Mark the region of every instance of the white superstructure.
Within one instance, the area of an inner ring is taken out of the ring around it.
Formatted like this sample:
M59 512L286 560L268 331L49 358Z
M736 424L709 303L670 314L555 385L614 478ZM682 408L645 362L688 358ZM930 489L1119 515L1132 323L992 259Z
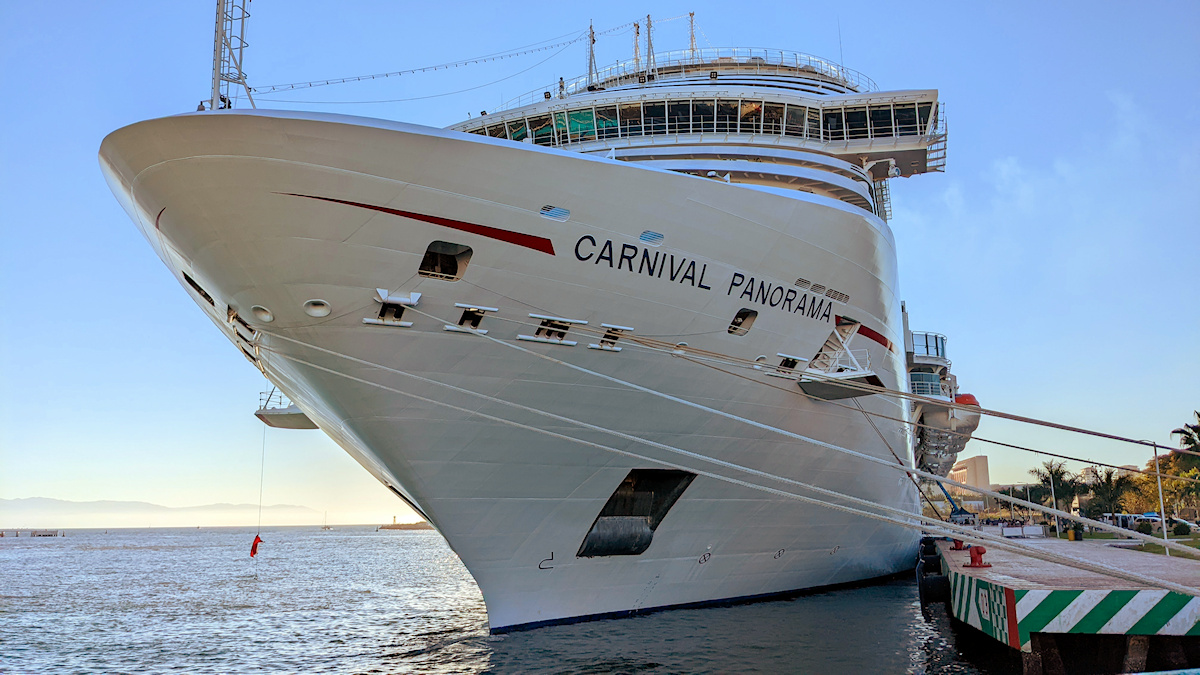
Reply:
M623 64L443 130L382 120L297 112L216 110L142 122L112 133L101 146L101 164L113 192L201 309L294 405L441 532L480 584L493 630L727 599L751 598L875 578L912 567L918 533L795 499L795 480L916 513L919 492L907 475L833 451L824 443L914 467L910 404L860 387L909 390L894 241L887 223L887 179L941 168L945 138L935 90L877 93L868 79L826 61L779 50L690 50ZM774 427L818 442L781 436Z

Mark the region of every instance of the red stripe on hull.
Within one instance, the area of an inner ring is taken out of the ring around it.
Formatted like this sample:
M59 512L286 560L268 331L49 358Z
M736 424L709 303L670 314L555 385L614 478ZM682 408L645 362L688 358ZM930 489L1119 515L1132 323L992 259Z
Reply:
M358 207L429 223L502 241L552 255L555 255L552 242L547 238L440 217L333 198L292 193L277 193Z

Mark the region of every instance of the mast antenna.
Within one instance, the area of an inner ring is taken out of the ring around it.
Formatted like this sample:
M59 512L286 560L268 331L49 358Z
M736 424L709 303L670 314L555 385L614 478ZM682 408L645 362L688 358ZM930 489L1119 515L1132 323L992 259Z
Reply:
M640 68L640 24L635 21L633 25L634 31L633 52L634 70L639 72Z
M690 53L691 57L694 61L696 54L695 25L694 17L695 12L689 12L689 25Z
M596 66L594 44L595 46L595 34L593 25L590 21L589 26L588 59L587 89L591 90L598 80L598 74Z
M208 110L232 108L231 85L241 86L252 108L256 108L242 68L245 47L248 46L245 40L245 23L249 15L248 8L251 0L216 0L216 10L211 97L208 102Z
M646 50L646 61L647 65L646 70L648 80L654 77L655 73L656 65L652 43L652 20L649 13L646 18L647 30L646 41L647 45Z

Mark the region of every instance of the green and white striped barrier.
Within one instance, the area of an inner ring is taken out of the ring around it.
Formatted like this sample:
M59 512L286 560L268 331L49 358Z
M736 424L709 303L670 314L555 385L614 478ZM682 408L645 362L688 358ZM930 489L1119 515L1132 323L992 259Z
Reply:
M951 610L955 618L1014 648L1030 652L1030 635L1035 632L1050 633L1200 636L1200 598L1162 590L1042 590L1012 589L956 571L946 566L951 584Z

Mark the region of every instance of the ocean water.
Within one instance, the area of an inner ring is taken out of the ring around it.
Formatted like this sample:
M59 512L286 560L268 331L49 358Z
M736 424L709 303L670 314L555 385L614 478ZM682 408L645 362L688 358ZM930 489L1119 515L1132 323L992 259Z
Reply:
M943 608L921 611L914 582L905 580L755 604L660 612L636 617L557 626L493 636L488 633L484 600L467 571L439 535L431 531L377 531L371 527L265 529L258 558L247 557L254 530L231 528L67 531L65 538L0 538L0 673L324 673L743 673L1011 673L1020 671L1003 650L950 623Z

